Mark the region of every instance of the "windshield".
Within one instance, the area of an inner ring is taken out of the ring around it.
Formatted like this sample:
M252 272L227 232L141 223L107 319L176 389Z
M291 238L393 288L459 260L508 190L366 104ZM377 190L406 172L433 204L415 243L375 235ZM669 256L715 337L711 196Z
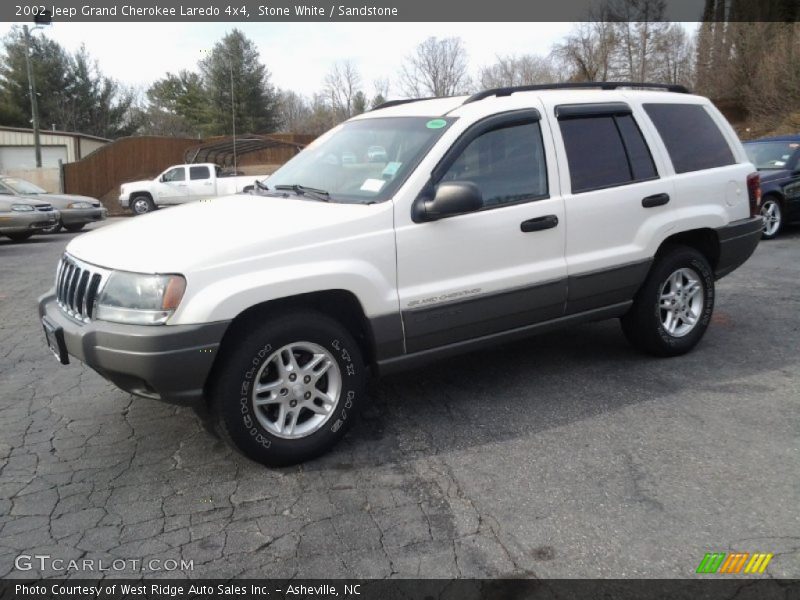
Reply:
M27 181L13 178L3 178L2 181L6 186L10 188L18 194L29 195L47 194L46 190L43 189Z
M775 141L773 142L760 142L746 143L744 146L749 159L755 165L757 169L784 169L792 158L793 154L800 148L800 142L786 141Z
M370 118L347 122L332 130L314 142L263 182L270 190L295 188L300 193L305 188L327 193L330 202L369 203L386 200L395 192L426 153L455 119L422 117L394 117L390 118Z

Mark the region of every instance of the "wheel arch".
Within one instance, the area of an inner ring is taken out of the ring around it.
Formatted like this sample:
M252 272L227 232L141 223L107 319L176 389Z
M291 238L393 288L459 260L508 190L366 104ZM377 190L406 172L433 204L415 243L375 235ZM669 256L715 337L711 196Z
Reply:
M716 230L709 228L698 228L673 234L665 239L660 245L656 253L656 259L670 247L677 245L682 245L694 248L705 256L713 270L716 270L720 259L720 240Z
M148 191L134 191L136 192L131 192L129 195L130 201L133 201L136 197L143 196L148 197L151 201L155 201L154 200L152 193Z
M215 370L225 355L235 342L238 336L242 335L251 329L256 322L267 317L283 311L312 310L334 319L349 331L358 344L367 365L374 364L376 353L372 327L358 298L351 291L342 289L330 289L273 299L256 304L240 312L231 322L222 338L215 361L206 381L206 388L213 378Z

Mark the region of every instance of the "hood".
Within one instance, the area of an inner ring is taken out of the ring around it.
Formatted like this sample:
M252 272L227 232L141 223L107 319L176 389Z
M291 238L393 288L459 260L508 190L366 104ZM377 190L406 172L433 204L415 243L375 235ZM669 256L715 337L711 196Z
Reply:
M774 181L782 180L791 176L791 171L783 169L766 169L764 170L759 170L760 179L762 184Z
M90 197L78 195L64 194L41 194L38 196L42 201L50 203L57 209L66 209L69 203L81 201L90 203L94 206L98 206L101 204L97 199Z
M297 248L322 244L392 226L392 206L389 202L372 205L329 203L303 199L246 195L236 195L194 202L126 219L79 236L68 243L67 252L79 259L106 268L146 273L185 273L218 267L242 260L250 260Z

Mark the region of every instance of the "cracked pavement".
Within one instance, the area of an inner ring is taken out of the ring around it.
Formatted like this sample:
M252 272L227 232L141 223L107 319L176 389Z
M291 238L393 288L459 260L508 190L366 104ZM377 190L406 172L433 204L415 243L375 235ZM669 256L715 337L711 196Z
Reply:
M800 228L794 227L776 241L763 243L745 266L719 283L715 319L700 346L687 356L664 360L643 356L630 349L614 321L582 326L448 360L372 384L373 403L341 444L327 456L299 467L270 471L236 454L209 431L202 412L124 394L81 363L60 367L46 348L36 309L36 297L52 285L56 262L72 234L36 237L24 244L0 243L0 577L64 576L233 577L691 577L706 551L774 552L766 577L800 577L800 320ZM61 559L193 560L193 570L163 571L114 570L99 572L14 569L15 556L48 554Z

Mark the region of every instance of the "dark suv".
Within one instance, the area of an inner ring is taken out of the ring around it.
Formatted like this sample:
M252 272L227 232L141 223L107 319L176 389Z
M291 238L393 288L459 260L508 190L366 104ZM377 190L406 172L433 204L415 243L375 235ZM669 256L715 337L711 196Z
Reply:
M761 213L764 219L763 239L772 239L779 233L784 224L800 218L800 134L772 137L743 143L749 158L759 171L761 175L762 202Z

